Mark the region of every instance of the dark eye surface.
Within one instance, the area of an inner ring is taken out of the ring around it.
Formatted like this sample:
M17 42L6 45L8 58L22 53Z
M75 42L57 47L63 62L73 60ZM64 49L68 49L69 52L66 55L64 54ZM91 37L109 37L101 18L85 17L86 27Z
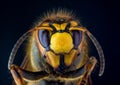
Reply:
M82 39L82 32L77 30L73 30L72 33L73 41L75 49L77 49Z
M46 50L49 50L50 40L50 38L49 31L45 30L39 30L38 34L39 40L41 44L45 49L46 47Z

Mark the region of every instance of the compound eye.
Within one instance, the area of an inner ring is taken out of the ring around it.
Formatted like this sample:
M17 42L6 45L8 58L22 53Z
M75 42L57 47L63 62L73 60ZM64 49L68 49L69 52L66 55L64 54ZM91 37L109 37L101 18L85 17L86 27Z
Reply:
M74 46L75 49L77 49L82 39L82 32L77 30L72 30L72 35Z
M39 30L38 33L38 37L41 44L46 50L49 50L50 40L50 35L48 30Z

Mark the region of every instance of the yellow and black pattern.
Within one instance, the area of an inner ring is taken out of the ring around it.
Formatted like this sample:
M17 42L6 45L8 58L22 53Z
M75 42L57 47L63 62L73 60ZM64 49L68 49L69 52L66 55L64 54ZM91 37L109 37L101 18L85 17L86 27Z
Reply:
M59 11L55 11L48 13L41 18L39 22L35 25L35 27L27 32L18 40L13 49L11 53L9 61L8 66L17 85L54 85L52 84L59 85L91 85L90 76L97 62L96 58L94 57L89 57L88 52L89 52L88 48L89 48L87 40L86 36L87 37L89 37L95 46L97 50L100 57L100 71L99 75L101 76L103 74L104 70L104 57L102 49L98 42L95 38L86 28L82 26L78 19L76 19L72 12L69 12L65 10L57 10ZM13 65L14 58L16 53L20 46L27 37L29 37L29 41L26 50L27 57L25 57L24 61L21 67L17 66L18 65Z

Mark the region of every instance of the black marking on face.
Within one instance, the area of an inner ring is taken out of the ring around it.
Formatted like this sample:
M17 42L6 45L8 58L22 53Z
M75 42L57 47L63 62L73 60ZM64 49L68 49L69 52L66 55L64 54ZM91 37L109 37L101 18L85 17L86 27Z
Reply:
M67 30L68 32L71 25L70 23L67 23L67 26L65 28L66 32Z
M49 25L55 32L56 30L56 29L53 25L53 24L52 20L50 23L49 21Z
M64 55L61 54L60 57L60 64L58 68L55 70L61 73L64 73L66 68L69 68L65 65L64 60Z
M58 17L55 22L58 24L61 24L65 22L66 20L64 18L60 18Z

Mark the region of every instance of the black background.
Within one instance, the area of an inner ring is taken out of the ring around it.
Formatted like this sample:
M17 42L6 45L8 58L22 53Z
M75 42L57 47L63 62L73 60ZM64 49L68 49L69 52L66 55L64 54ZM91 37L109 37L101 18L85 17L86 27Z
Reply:
M94 0L96 1L88 0L32 0L23 0L25 1L19 0L14 1L12 0L3 0L5 1L0 1L0 85L11 85L12 79L11 75L7 68L8 59L13 46L19 37L24 33L31 28L34 22L38 19L40 15L50 9L57 8L66 8L74 11L77 17L80 17L81 21L82 24L88 28L97 39L100 43L104 51L106 62L106 66L104 75L101 77L95 76L93 79L93 85L119 85L120 68L120 54L119 49L120 51L119 42L119 29L120 29L119 25L120 21L119 19L120 13L119 2L115 0L109 1L111 0Z

